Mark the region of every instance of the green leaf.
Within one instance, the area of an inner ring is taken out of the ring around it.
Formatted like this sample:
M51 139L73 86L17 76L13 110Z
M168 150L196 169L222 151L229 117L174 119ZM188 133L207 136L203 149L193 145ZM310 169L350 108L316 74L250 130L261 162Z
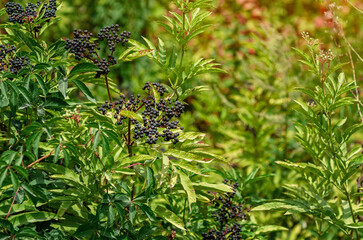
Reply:
M102 135L102 145L103 153L104 155L108 155L108 154L110 151L110 147L108 139L103 133Z
M292 47L292 49L296 51L299 55L303 57L306 61L311 62L311 60L309 56L299 49L297 48Z
M203 33L206 28L213 26L212 24L206 24L208 25L204 25L194 30L191 34L187 35L187 36L184 40L184 42L185 44L192 40L193 38L202 33Z
M188 152L182 151L175 149L170 149L164 154L169 155L178 158L185 159L183 160L190 161L194 161L203 162L204 157L193 154Z
M119 164L118 167L120 167L136 163L140 162L144 162L144 161L152 159L153 157L149 155L134 155L136 156L128 157L128 156L124 158L121 159Z
M43 96L45 96L45 98L48 92L47 86L46 85L43 79L39 74L35 74L35 76L37 80L37 81L41 88L43 92Z
M93 225L88 224L84 224L84 225L79 226L74 234L74 236L79 237L88 237L89 235L93 235L94 233L94 229L95 229Z
M161 40L163 39L158 38L159 44L159 53L160 63L163 65L167 64L166 63L166 54L165 45L163 41Z
M27 89L21 86L18 86L18 89L20 93L24 98L29 105L31 102L30 94L29 94L28 90L25 90Z
M68 103L63 100L59 98L53 97L49 97L51 98L47 98L44 104L44 108L61 108L69 106Z
M125 61L125 60L130 53L135 50L135 47L129 47L131 48L127 48L126 50L122 52L118 59L118 61Z
M233 192L233 189L229 186L225 184L222 183L214 184L203 182L199 182L201 183L193 183L193 187L196 189L201 189L213 191L220 192Z
M176 161L171 161L173 165L181 168L185 170L198 175L202 175L202 174L199 168L196 166L185 161L181 159L180 159Z
M16 174L11 170L10 171L11 181L12 183L14 192L16 192L19 187L19 180Z
M64 98L66 98L66 94L68 86L68 78L66 78L66 77L62 75L62 77L61 75L58 81L58 88L59 90L62 94Z
M227 162L228 161L224 158L215 154L209 152L201 151L193 150L195 151L191 151L191 153L195 154L202 157L206 159L216 159L223 162Z
M115 205L116 209L118 212L120 219L122 220L125 214L125 211L123 206L118 202L114 202L113 204Z
M164 219L176 227L182 230L185 230L183 221L173 212L159 205L154 209L154 211L158 217L160 217Z
M7 96L7 91L4 84L2 80L0 80L0 89L1 94L0 97L1 95L0 102L0 107L4 107L8 105L9 103L8 94Z
M133 221L136 215L136 211L135 204L131 203L129 209L129 218L131 222L132 224L133 222Z
M89 100L94 103L96 103L96 101L92 94L86 85L82 82L78 80L74 79L72 81L78 88L87 98Z
M101 134L99 130L98 130L95 135L94 137L93 146L93 151L95 151L98 146L100 142L100 134Z
M1 17L6 14L6 10L7 9L3 8L1 9L0 10L0 17Z
M9 217L9 221L15 226L13 227L19 227L26 224L40 222L49 221L54 219L58 217L56 215L55 213L47 212L26 212L28 213L24 213L18 214L14 216Z
M278 231L288 231L288 229L284 227L280 226L272 225L268 225L266 226L262 226L258 227L258 228L255 233L257 235L259 235L263 233L266 233Z
M146 38L142 36L143 40L145 41L148 46L149 49L154 50L156 50L156 48L154 44L149 40ZM152 52L152 53L152 55L155 59L156 57L155 51Z
M16 155L17 155L17 152L11 150L7 150L9 151L6 151L2 154L0 158L0 163L1 161L6 163L7 165L11 165L14 160Z
M350 228L355 229L359 229L363 228L363 222L358 222L360 223L356 223L348 224L347 227Z
M177 50L176 52L175 48L173 48L169 58L169 68L174 69L176 65L177 59Z
M24 177L24 178L28 180L28 178L29 174L27 170L21 166L12 166L13 169L17 171L17 173L18 173Z
M185 142L183 141L190 140L201 139L205 138L205 136L206 134L198 132L181 132L179 138L180 142Z
M7 175L8 168L6 167L4 168L0 171L0 190L1 188L3 183Z
M192 203L196 203L196 195L195 191L193 187L193 184L187 175L185 175L182 171L178 171L178 172L182 186L183 186L183 188L187 194L189 207L190 211L191 209L191 205Z
M76 75L81 73L92 72L96 72L100 70L97 66L92 63L79 63L73 68L72 69L69 74L69 78L71 78Z
M28 36L29 35L20 30L15 29L11 30L15 33L16 38L17 38L28 46L30 50L36 51L36 47L37 48L42 50L42 48L40 44L35 40Z
M31 137L28 138L31 139L33 152L37 160L38 158L38 150L41 137L43 132L42 131L34 133Z
M150 167L146 167L146 183L145 192L146 192L145 194L147 198L148 198L153 190L154 184L155 186L154 174L151 168Z
M151 209L151 208L144 204L138 204L138 205L140 208L151 221L155 221L156 219L154 212Z
M122 59L125 62L134 60L141 57L149 55L149 54L154 52L156 50L150 49L146 49L142 50L138 50L128 55Z
M125 110L121 110L119 114L122 116L136 120L140 122L142 122L143 121L141 116L138 114L134 112Z
M303 213L309 212L309 209L304 205L300 203L287 203L287 202L282 200L282 201L267 202L252 209L254 211L261 211L280 210L285 210L283 211L289 210L293 210L294 212Z
M114 200L114 201L119 203L124 207L125 207L129 206L131 202L130 197L126 196L128 195L118 193L118 194L115 195Z
M57 216L60 217L62 217L70 207L74 204L76 204L72 201L63 201L60 206L57 212Z
M115 219L115 213L112 205L109 205L107 216L108 221L108 225L111 226L113 223Z
M19 231L16 235L17 238L28 237L33 237L33 239L38 239L40 237L34 229L30 228L24 228L24 227L19 230Z
M70 162L70 156L67 150L63 150L64 160L63 158L64 162L64 166L67 167L69 166Z
M55 149L55 155L54 153L53 163L57 163L59 156L61 146L59 144Z

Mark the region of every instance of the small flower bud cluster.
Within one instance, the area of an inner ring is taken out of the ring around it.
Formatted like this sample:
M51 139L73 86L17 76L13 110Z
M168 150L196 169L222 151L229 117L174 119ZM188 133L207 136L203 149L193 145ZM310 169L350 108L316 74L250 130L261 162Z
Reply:
M117 44L121 43L123 47L130 37L131 33L124 31L120 34L119 24L107 26L101 29L97 36L96 42L90 40L93 35L87 30L80 30L74 29L73 36L75 37L71 40L67 38L65 48L75 55L75 60L80 60L84 58L91 60L93 63L99 67L100 71L98 71L95 77L97 78L103 75L107 75L110 71L109 67L118 63L113 54L116 49ZM100 58L96 50L100 50L99 42L106 40L108 48L111 53L107 58Z
M214 207L218 209L211 214L215 220L220 226L219 230L211 229L207 232L202 233L203 240L228 239L234 239L232 240L242 239L242 226L238 223L242 220L247 220L247 216L246 211L249 212L249 209L245 208L243 204L235 203L234 199L239 185L231 179L226 179L222 182L233 188L233 192L223 194L217 197L213 202Z
M303 38L307 43L310 47L313 47L319 44L319 40L317 39L312 38L309 34L308 32L302 32L302 36Z
M28 22L30 23L35 21L34 20L39 14L44 12L42 19L49 19L55 17L56 17L56 11L57 9L56 4L56 0L49 0L49 2L44 4L39 13L37 10L41 4L40 0L39 2L38 0L36 4L30 3L32 2L27 3L26 7L24 8L21 4L12 2L9 2L5 4L6 11L9 16L9 21L13 23L25 24L23 23ZM34 28L39 30L39 27Z
M330 48L328 51L320 50L319 56L318 54L317 57L318 61L322 64L329 63L335 58L335 56Z
M152 92L152 87L156 90L160 96L164 95L166 91L165 87L158 83L149 83L148 81L142 89L147 90L148 94L145 98L141 98L140 93L136 96L132 95L127 99L125 95L120 95L121 99L113 103L108 103L108 101L98 107L98 111L105 115L110 111L115 119L117 124L120 125L124 124L125 120L135 126L134 128L133 140L140 140L146 138L145 142L151 145L157 143L158 139L162 139L165 141L171 141L175 144L179 142L179 134L172 131L178 129L183 130L184 128L180 126L179 121L175 118L179 118L184 111L184 105L178 101L173 102L170 98L166 99L161 99L157 102ZM134 119L128 119L122 111L124 110L136 113L140 112L142 116L142 123Z
M28 58L26 57L15 57L15 52L16 50L14 46L11 46L7 47L4 45L0 45L0 72L3 71L9 71L15 74L16 74L22 69L26 67L30 62Z

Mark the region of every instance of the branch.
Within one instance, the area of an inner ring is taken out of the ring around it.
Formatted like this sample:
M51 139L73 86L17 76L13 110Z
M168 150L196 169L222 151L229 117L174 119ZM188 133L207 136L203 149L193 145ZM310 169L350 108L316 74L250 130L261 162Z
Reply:
M54 148L49 154L40 158L27 166L25 169L27 169L38 163L43 160L47 158L51 155L53 154L54 150Z

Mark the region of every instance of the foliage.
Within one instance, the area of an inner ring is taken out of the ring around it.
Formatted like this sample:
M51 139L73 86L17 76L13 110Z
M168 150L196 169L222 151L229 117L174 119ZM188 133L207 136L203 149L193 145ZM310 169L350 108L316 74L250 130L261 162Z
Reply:
M285 210L285 215L298 213L312 215L317 226L316 237L321 238L327 238L330 234L331 228L335 227L345 234L345 238L353 238L353 230L356 239L360 239L359 229L362 224L358 224L359 206L355 206L353 198L355 190L351 188L350 183L357 173L362 162L361 147L348 148L348 143L351 136L363 127L363 123L345 126L346 118L335 120L334 115L345 106L354 104L356 100L345 95L356 88L353 81L346 81L344 73L340 73L337 77L333 75L343 64L331 65L334 57L331 51L316 53L318 42L307 34L303 33L304 38L307 42L310 50L311 56L297 49L296 50L303 58L301 62L308 66L314 74L318 82L314 89L302 88L296 89L308 96L308 102L296 101L300 106L299 112L305 117L306 123L296 123L297 133L296 137L306 152L310 155L312 162L307 163L284 161L279 161L278 164L299 172L306 185L302 186L297 184L285 185L287 195L293 198L286 200L282 199L266 203L253 210Z

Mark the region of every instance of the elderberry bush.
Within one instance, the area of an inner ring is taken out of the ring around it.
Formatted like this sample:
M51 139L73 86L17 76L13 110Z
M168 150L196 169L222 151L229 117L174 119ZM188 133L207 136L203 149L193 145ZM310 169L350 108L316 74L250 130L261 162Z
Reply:
M105 115L110 112L116 120L116 124L121 125L130 121L134 127L133 139L136 140L146 139L145 143L152 144L156 144L159 138L165 141L171 141L175 144L179 142L178 137L180 133L173 131L178 129L183 130L184 128L180 126L179 120L178 119L184 111L184 105L179 101L173 102L171 98L163 99L162 98L157 102L153 94L152 89L156 90L161 97L165 94L166 90L164 86L159 83L153 83L147 82L142 89L147 92L146 97L142 98L140 94L136 96L132 95L128 98L124 94L119 95L121 99L112 103L105 101L105 103L98 107L98 111ZM123 115L123 110L130 111L136 113L140 112L142 116L142 122L138 122L137 120L129 118Z
M107 26L101 29L96 38L92 40L93 34L87 30L83 30L75 29L73 33L74 37L73 39L66 39L66 44L65 48L74 54L76 60L88 59L96 65L100 70L96 75L96 79L102 75L107 75L110 71L109 67L118 63L114 55L114 51L116 50L116 46L121 43L122 47L127 43L129 38L130 38L131 32L124 31L120 33L120 29L118 24L114 24L116 25ZM99 44L103 41L107 41L108 48L111 53L105 58L101 59L99 51L100 49Z
M213 205L216 210L212 212L212 216L217 223L218 229L211 229L206 232L202 232L203 240L223 240L221 239L236 240L243 239L241 234L242 230L242 226L240 222L248 219L247 212L251 211L244 205L246 204L237 203L235 198L237 190L239 184L231 179L225 179L222 183L229 185L234 190L231 192L222 194L217 197L213 200Z

